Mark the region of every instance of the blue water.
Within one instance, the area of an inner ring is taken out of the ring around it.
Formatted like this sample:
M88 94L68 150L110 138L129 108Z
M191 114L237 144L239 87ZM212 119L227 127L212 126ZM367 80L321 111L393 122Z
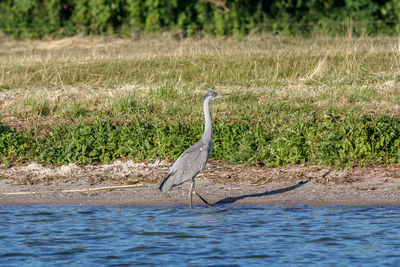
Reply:
M221 206L209 208L197 206L193 209L183 206L150 207L110 206L0 206L0 266L120 266L147 265L174 266L178 265L193 266L213 265L218 266L243 266L267 264L279 266L381 266L386 265L395 266L400 264L400 207L315 207Z

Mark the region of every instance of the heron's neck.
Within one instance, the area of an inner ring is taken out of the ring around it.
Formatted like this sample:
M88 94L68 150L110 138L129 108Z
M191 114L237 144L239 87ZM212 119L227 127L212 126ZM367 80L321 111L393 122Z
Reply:
M203 138L202 136L203 141L207 142L207 143L211 141L212 139L212 120L210 112L210 102L209 100L205 100L203 105L204 111L205 122L204 129Z

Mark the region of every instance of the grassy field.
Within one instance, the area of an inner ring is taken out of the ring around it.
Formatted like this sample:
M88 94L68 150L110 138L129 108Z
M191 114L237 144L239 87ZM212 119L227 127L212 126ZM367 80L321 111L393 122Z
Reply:
M173 159L202 135L202 95L208 90L231 93L230 97L213 103L212 111L215 124L213 158L232 163L283 165L288 163L317 164L341 167L359 165L400 163L400 38L313 37L309 38L260 35L246 37L181 39L171 34L138 36L129 39L119 39L108 37L76 37L54 41L15 41L2 36L0 50L0 159L4 164L34 161L50 164L108 162L118 158L131 158L136 160Z

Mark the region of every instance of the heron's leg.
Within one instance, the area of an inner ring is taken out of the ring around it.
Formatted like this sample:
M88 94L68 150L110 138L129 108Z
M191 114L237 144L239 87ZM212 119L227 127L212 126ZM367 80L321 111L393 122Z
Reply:
M201 196L195 191L195 181L193 177L192 179L192 184L193 188L191 188L191 194L195 194L197 196L208 206L206 207L210 207L213 206L209 203Z
M200 198L206 205L207 207L211 207L212 205L209 203L201 196L194 190L193 193L194 194Z
M192 183L191 183L189 195L190 201L189 205L190 203L190 208L192 208L192 198L194 186L194 179L192 179Z

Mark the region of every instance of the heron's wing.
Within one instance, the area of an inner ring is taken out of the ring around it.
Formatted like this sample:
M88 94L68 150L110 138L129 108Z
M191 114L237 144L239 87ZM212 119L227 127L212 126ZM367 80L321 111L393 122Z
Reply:
M205 144L200 141L183 152L177 160L173 165L169 173L159 187L162 192L166 192L173 187L177 186L190 179L194 177L202 170L203 170L207 162L209 154L209 148L208 144Z

